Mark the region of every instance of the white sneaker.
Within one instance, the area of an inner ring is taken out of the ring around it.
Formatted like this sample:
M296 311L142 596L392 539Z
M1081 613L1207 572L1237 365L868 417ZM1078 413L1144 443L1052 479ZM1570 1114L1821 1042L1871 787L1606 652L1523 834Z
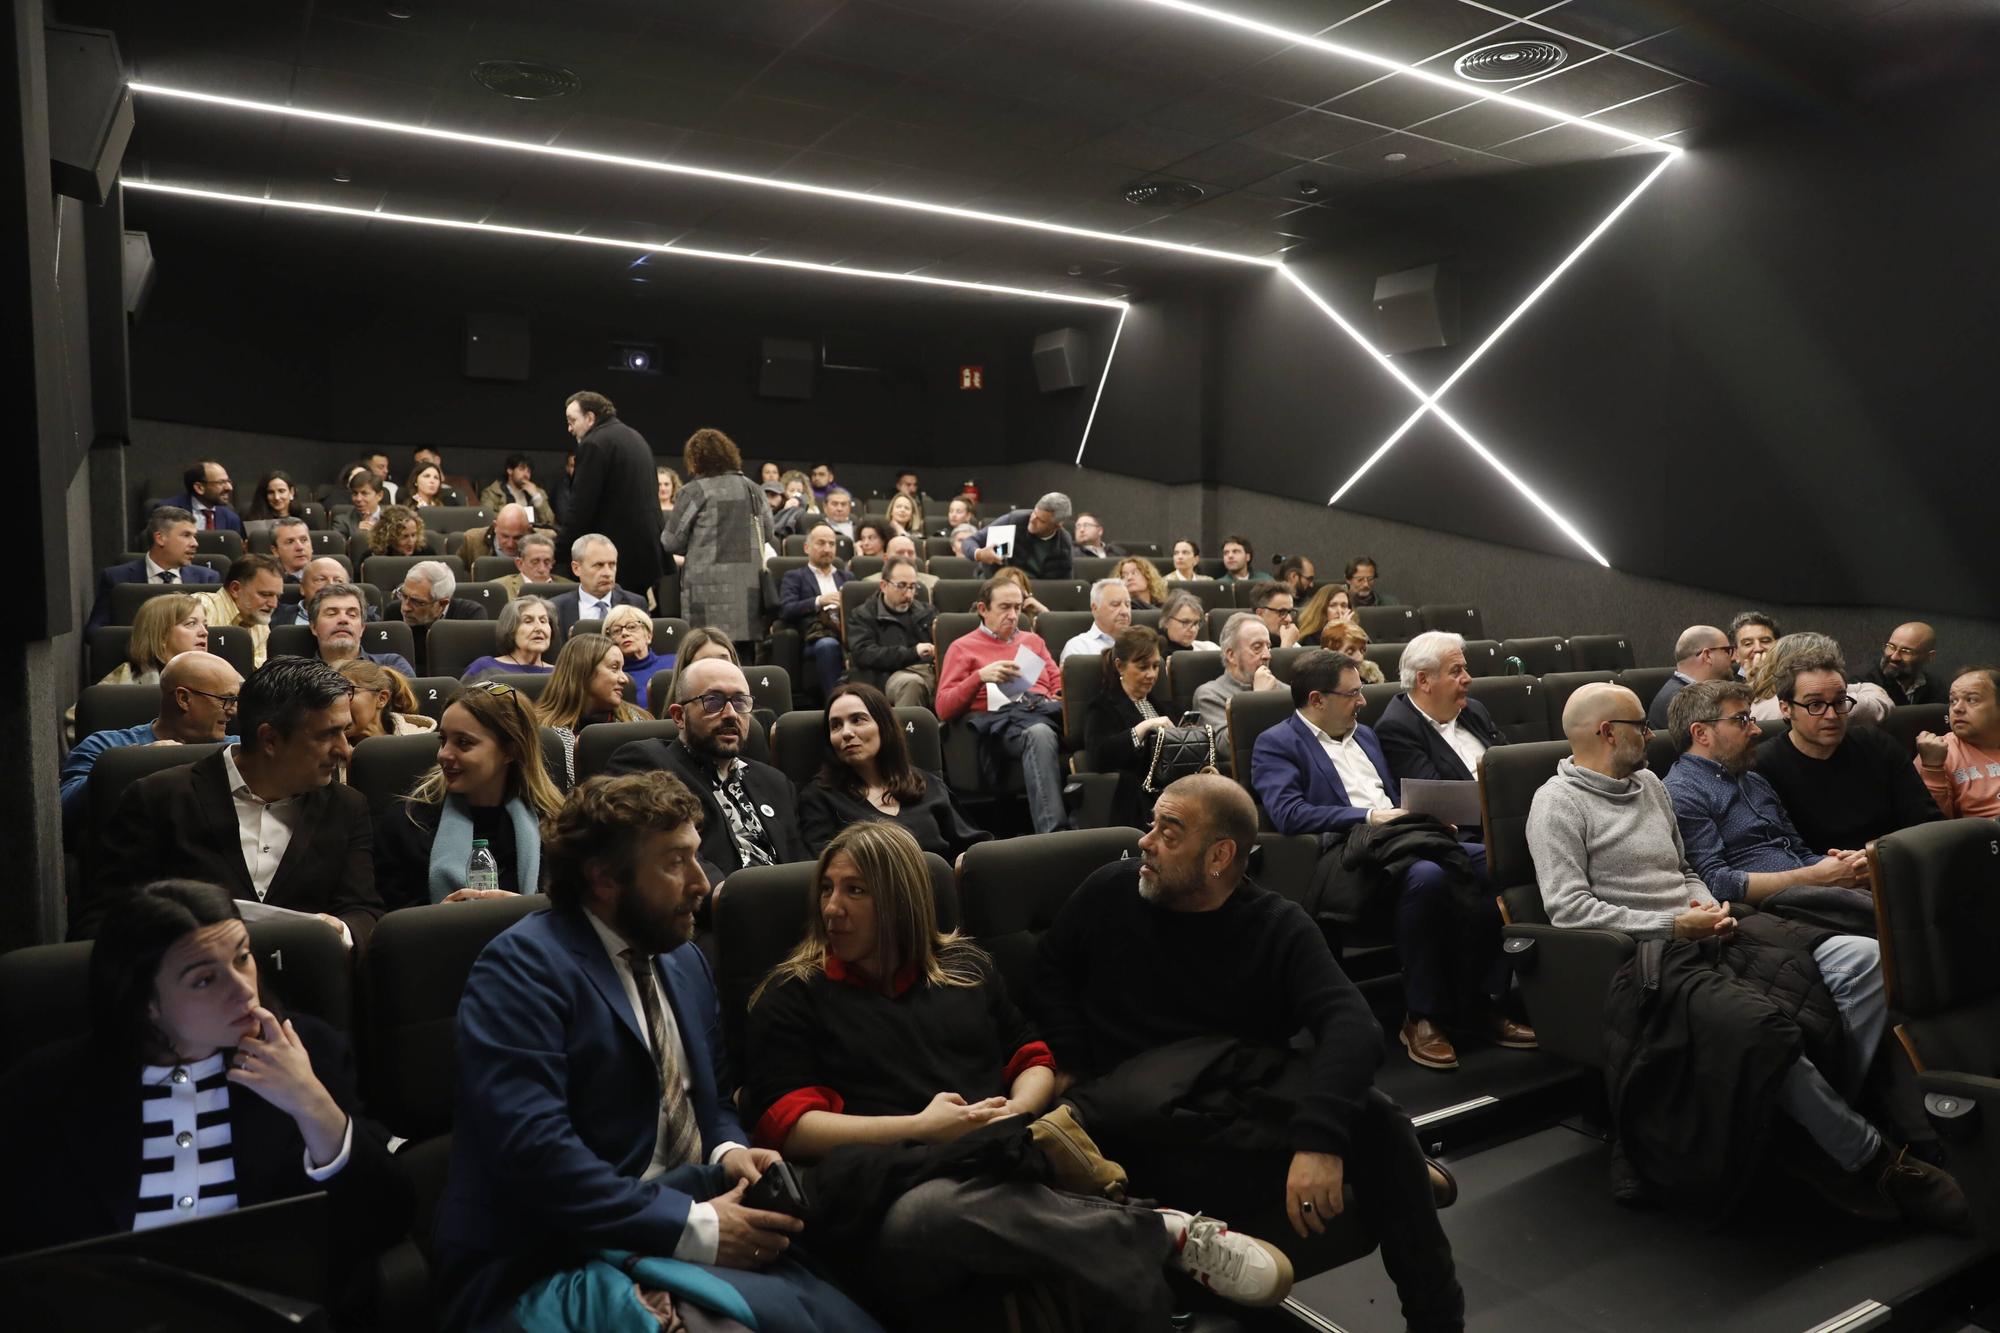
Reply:
M1281 1251L1263 1241L1231 1231L1221 1220L1168 1208L1156 1210L1162 1215L1175 1242L1178 1263L1183 1271L1206 1288L1237 1303L1252 1306L1273 1306L1284 1300L1294 1283L1291 1263Z

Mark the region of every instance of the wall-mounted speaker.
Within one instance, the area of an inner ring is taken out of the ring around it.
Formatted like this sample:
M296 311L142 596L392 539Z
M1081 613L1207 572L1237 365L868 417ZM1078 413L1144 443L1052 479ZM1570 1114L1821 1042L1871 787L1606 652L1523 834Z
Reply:
M464 374L467 378L515 382L527 381L530 371L530 323L524 314L471 314L467 316L464 349Z
M1089 337L1083 330L1072 327L1049 332L1035 337L1032 356L1038 388L1045 393L1081 387L1088 379Z
M93 205L102 205L111 195L134 124L131 94L114 35L107 31L50 24L45 29L51 171L56 191Z
M123 234L122 283L123 307L128 317L136 322L142 311L154 279L154 260L148 235L144 232L127 230Z
M1453 345L1459 338L1459 297L1456 265L1447 260L1378 277L1374 289L1377 348L1391 355Z
M811 398L817 346L812 340L765 338L760 341L756 383L758 396L766 398L800 400Z

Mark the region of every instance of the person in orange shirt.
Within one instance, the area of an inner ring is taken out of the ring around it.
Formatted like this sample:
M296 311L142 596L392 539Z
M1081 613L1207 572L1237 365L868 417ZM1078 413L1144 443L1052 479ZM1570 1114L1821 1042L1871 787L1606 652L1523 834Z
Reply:
M1953 680L1948 697L1949 736L1925 731L1918 736L1917 771L1945 817L2000 817L2000 667L1967 668Z

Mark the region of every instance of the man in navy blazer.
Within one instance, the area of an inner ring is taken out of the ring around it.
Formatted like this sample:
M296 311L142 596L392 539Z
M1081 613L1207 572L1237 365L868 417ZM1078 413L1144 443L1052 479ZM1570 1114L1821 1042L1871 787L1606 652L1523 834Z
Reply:
M739 1294L764 1330L881 1333L860 1308L784 1254L803 1224L785 1215L743 1207L742 1194L780 1154L752 1147L734 1111L713 973L692 939L695 912L709 890L697 859L699 805L679 779L658 772L589 779L576 790L543 836L542 855L551 907L523 919L488 945L474 965L457 1011L457 1100L449 1181L438 1209L433 1239L446 1329L513 1328L512 1313L525 1292L560 1298L562 1287L548 1285L602 1250L695 1263Z
M1291 687L1296 713L1258 737L1252 753L1251 783L1278 833L1347 835L1362 827L1389 823L1409 813L1399 807L1400 784L1374 732L1356 721L1365 698L1357 664L1343 655L1315 648L1296 659ZM1404 971L1407 1011L1399 1036L1414 1061L1429 1068L1455 1069L1458 1058L1443 1023L1453 1017L1500 1045L1525 1050L1535 1046L1534 1032L1491 1005L1505 988L1507 975L1499 948L1500 918L1487 881L1484 845L1464 842L1480 892L1470 910L1457 903L1451 875L1433 860L1418 860L1404 872L1395 901L1394 936Z
M611 539L601 534L589 533L577 538L572 545L572 570L579 583L578 590L552 597L551 604L556 616L559 642L568 640L579 620L601 621L615 606L630 605L648 611L647 598L628 590L618 584L619 550Z
M1467 696L1471 677L1465 661L1464 639L1455 633L1433 631L1417 635L1406 646L1400 661L1400 673L1406 692L1390 701L1376 727L1390 766L1397 779L1474 781L1483 751L1504 740L1486 707Z
M102 570L86 629L95 629L109 623L113 586L121 584L219 584L221 575L205 566L191 563L196 550L195 527L187 509L162 505L151 512L146 529L147 550L139 559Z
M195 464L184 472L184 494L169 501L170 505L189 510L198 529L243 531L242 520L232 506L233 484L225 468L217 462L209 460Z
M822 700L839 684L844 668L844 645L841 632L842 602L839 591L851 579L848 571L837 564L838 537L833 528L824 523L813 526L806 538L807 565L787 572L780 583L780 621L800 632L805 641L806 654L817 668Z

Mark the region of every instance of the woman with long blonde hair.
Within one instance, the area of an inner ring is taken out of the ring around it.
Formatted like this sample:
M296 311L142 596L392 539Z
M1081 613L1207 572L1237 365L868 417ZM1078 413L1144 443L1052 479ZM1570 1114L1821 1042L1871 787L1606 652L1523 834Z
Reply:
M1151 561L1143 557L1130 556L1122 559L1117 567L1117 575L1126 585L1134 609L1156 609L1164 606L1168 593L1167 584Z
M387 909L540 891L540 821L560 809L563 798L545 770L534 707L514 688L498 681L470 685L446 707L439 729L438 761L409 792L377 817L375 828L376 882ZM473 889L465 881L474 841L485 841L498 871L498 890Z
M968 938L938 929L930 867L911 834L896 823L868 820L846 828L824 848L809 886L807 936L751 995L744 1108L756 1145L779 1149L789 1161L811 1161L847 1145L946 1144L997 1121L1041 1117L1055 1101L1054 1057L1011 1001L993 960ZM1085 1327L1118 1329L1165 1328L1173 1303L1166 1272L1176 1269L1237 1300L1274 1305L1290 1287L1290 1265L1279 1252L1212 1219L1077 1196L1014 1174L928 1180L892 1202L874 1232L866 1267L900 1275L884 1298L909 1302L915 1327L934 1302L981 1279L1042 1277L1069 1284L1083 1308ZM1033 1139L1122 1178L1063 1112L1034 1124ZM1086 1180L1058 1175L1058 1180L1091 1189Z
M646 711L624 700L624 654L616 642L601 633L574 634L563 647L536 708L539 724L553 728L563 741L567 769L558 781L565 792L575 785L574 756L577 733L586 726L605 721L651 721Z

